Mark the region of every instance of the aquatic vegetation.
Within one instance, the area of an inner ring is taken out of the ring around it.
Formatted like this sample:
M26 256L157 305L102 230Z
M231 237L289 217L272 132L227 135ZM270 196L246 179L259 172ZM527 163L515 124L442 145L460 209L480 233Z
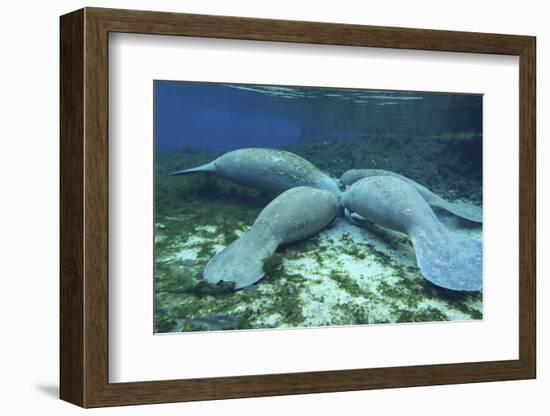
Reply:
M427 322L444 321L448 320L448 317L438 309L430 307L415 311L406 310L402 311L397 320L398 323L407 322Z
M348 293L356 296L363 295L364 293L359 284L353 279L340 272L333 270L330 273L329 277L337 283L339 287Z
M155 332L170 332L174 331L174 328L177 323L175 319L168 314L161 311L155 311Z
M273 277L280 276L283 272L283 256L278 253L274 253L274 254L264 259L263 264L263 271L267 277Z

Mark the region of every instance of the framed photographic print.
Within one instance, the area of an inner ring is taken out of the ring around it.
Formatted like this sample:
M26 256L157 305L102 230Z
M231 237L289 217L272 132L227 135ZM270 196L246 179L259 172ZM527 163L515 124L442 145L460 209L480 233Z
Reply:
M90 8L61 16L61 398L84 407L215 399L535 378L536 373L535 294L535 37Z

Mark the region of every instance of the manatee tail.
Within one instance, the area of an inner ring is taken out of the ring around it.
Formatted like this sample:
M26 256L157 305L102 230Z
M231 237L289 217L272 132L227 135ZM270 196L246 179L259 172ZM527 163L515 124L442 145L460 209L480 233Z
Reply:
M213 161L197 167L178 171L174 172L169 175L170 176L184 175L194 173L213 173L216 171L216 167Z
M439 223L439 226L412 230L410 234L411 240L415 249L418 265L423 276L432 283L443 288L458 291L478 291L482 289L482 242L460 234L451 232Z
M279 242L269 233L264 232L264 230L253 227L245 234L238 239L234 241L209 261L205 268L203 273L204 279L210 283L215 284L222 281L235 283L235 289L239 289L251 285L264 277L263 265L265 259L274 254L279 244Z
M466 203L454 202L450 202L441 198L438 198L437 201L431 201L430 204L433 207L441 209L449 212L454 215L465 219L472 222L481 223L483 222L482 209L475 205Z

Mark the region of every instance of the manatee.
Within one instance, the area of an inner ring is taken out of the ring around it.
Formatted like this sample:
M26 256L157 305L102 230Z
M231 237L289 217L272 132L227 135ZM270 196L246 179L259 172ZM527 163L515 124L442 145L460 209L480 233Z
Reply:
M416 189L431 207L445 211L457 216L476 223L483 223L482 209L474 205L455 202L450 202L437 195L422 185L406 177L390 171L375 169L352 169L345 172L339 180L344 186L349 186L361 179L366 177L377 176L390 176L397 177L406 181L416 188Z
M346 208L379 225L400 232L408 234L415 250L417 263L423 276L432 283L443 288L458 291L477 291L482 289L482 245L480 241L448 230L438 219L429 205L415 187L409 181L393 176L373 176L359 180L343 193L342 202Z
M211 173L225 178L238 184L268 192L278 194L291 188L299 186L307 186L326 190L338 195L340 191L337 181L325 174L309 161L293 153L277 149L257 148L246 148L227 152L213 161L200 166L175 172L170 175L182 175L196 173Z
M234 241L211 259L205 267L203 275L205 280L214 284L222 281L235 283L235 289L239 289L250 285L261 279L264 275L263 266L264 260L273 254L279 245L291 243L308 237L318 232L328 225L335 218L338 208L338 201L336 196L330 192L309 187L296 187L282 193L263 209L249 230L238 239Z

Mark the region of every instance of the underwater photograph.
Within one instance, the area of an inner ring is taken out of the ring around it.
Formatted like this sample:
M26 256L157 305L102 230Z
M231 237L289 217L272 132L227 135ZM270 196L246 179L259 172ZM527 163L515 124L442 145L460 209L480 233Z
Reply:
M155 80L154 85L154 333L315 327L476 320L483 320L482 189L483 175L482 94L476 94Z

